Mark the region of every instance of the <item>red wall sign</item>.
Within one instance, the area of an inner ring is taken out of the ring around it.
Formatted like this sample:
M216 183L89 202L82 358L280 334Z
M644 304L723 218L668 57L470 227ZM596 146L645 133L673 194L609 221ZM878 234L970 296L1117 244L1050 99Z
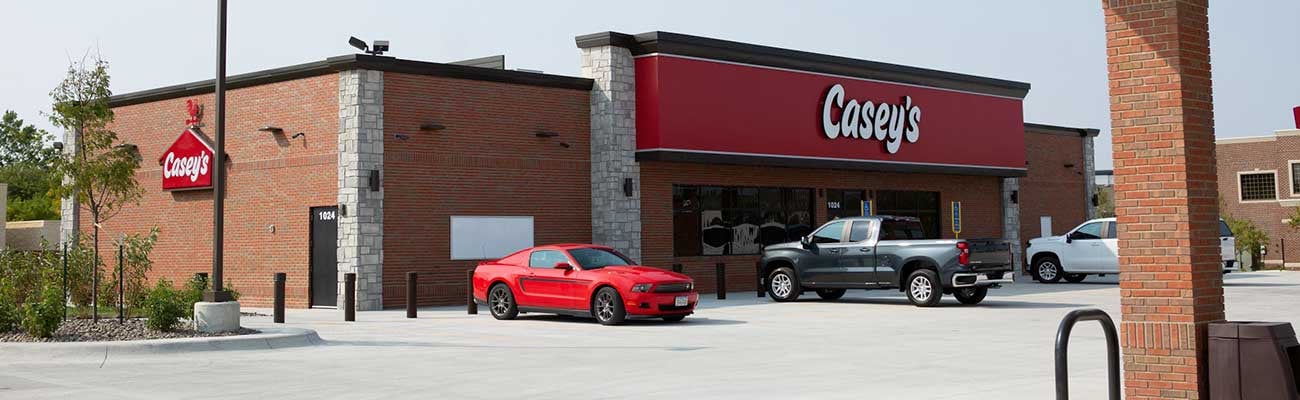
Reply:
M196 128L189 128L184 131L160 158L163 179L162 186L163 190L185 190L210 188L212 184L211 172L215 153L212 147Z
M770 157L830 161L917 164L954 169L969 168L1021 171L1025 168L1022 100L1015 98L936 88L668 55L649 55L636 58L637 152L668 152Z

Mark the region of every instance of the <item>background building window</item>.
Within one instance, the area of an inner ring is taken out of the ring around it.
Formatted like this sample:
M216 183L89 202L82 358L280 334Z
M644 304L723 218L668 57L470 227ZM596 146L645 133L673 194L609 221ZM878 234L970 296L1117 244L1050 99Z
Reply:
M1243 173L1239 175L1239 192L1241 197L1240 201L1259 201L1276 200L1276 185L1274 172L1262 172L1258 173Z
M812 189L673 185L674 209L673 230L674 256L685 256L758 254L763 246L797 240L812 231Z
M1300 161L1293 160L1289 162L1291 182L1291 194L1294 196L1300 195L1300 167Z
M876 190L876 215L905 216L914 217L920 220L926 239L937 239L941 237L940 226L940 218L942 214L940 206L939 192L917 191L902 191Z

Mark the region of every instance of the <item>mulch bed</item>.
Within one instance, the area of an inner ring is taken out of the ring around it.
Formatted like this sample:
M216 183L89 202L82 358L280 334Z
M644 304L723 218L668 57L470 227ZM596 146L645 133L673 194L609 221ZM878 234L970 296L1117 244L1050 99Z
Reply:
M0 342L75 342L98 341L124 341L154 339L228 336L243 335L259 333L256 329L241 328L236 332L213 333L204 333L193 330L188 321L182 320L175 331L169 332L154 331L146 328L144 319L129 319L120 324L116 319L102 319L97 323L90 319L73 319L63 323L51 338L34 338L21 331L0 333Z

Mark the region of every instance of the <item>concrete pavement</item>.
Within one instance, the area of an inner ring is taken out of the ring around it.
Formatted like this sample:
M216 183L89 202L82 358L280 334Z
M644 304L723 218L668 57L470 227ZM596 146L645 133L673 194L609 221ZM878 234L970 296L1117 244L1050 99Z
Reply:
M336 310L289 310L287 326L315 329L325 345L265 351L229 351L111 357L101 362L0 360L0 399L79 398L264 398L287 399L345 398L356 399L423 398L450 399L547 398L551 399L679 397L721 399L787 398L962 399L1044 399L1053 396L1053 339L1061 316L1073 308L1100 307L1119 319L1119 294L1114 276L1078 284L1021 283L996 291L979 307L960 306L949 295L940 308L913 308L899 292L852 292L839 302L820 302L811 294L799 303L775 304L747 292L732 292L726 301L705 300L697 314L677 324L643 320L612 328L584 319L529 314L515 321L496 321L485 313L469 317L462 306L422 309L418 320L405 320L403 310L358 313L356 323L346 323ZM1228 275L1225 286L1229 319L1300 322L1300 273L1254 272ZM1096 323L1085 322L1076 327L1070 350L1073 398L1105 398L1104 339ZM244 325L257 328L274 326L268 317L244 317Z

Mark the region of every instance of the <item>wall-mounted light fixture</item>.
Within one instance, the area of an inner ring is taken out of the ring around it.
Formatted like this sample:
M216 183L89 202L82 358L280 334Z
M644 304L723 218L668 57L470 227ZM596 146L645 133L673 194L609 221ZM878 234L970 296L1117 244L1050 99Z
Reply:
M1013 190L1010 194L1010 200L1012 204L1018 204L1018 190Z
M369 187L372 192L380 190L380 170L369 170Z
M1098 194L1095 193L1091 195L1091 205L1095 207L1099 205L1099 198Z
M282 128L274 126L268 126L264 126L258 129L258 131L267 132L274 134L282 134L284 130Z
M295 139L303 137L305 137L305 133L304 132L300 132L291 136L291 139Z
M438 131L446 129L445 126L436 122L431 122L420 125L419 129L422 131Z
M632 178L625 178L623 184L623 190L626 197L631 197L634 193L634 186Z
M559 133L543 130L538 130L534 132L535 136L539 138L550 138L559 136Z
M571 146L569 143L565 142L560 142L559 145L564 148L570 148Z
M398 133L399 134L395 134L394 136L396 139L404 141L409 139L410 138L409 135Z
M1066 168L1072 168L1076 165L1073 163L1065 163L1064 166Z

